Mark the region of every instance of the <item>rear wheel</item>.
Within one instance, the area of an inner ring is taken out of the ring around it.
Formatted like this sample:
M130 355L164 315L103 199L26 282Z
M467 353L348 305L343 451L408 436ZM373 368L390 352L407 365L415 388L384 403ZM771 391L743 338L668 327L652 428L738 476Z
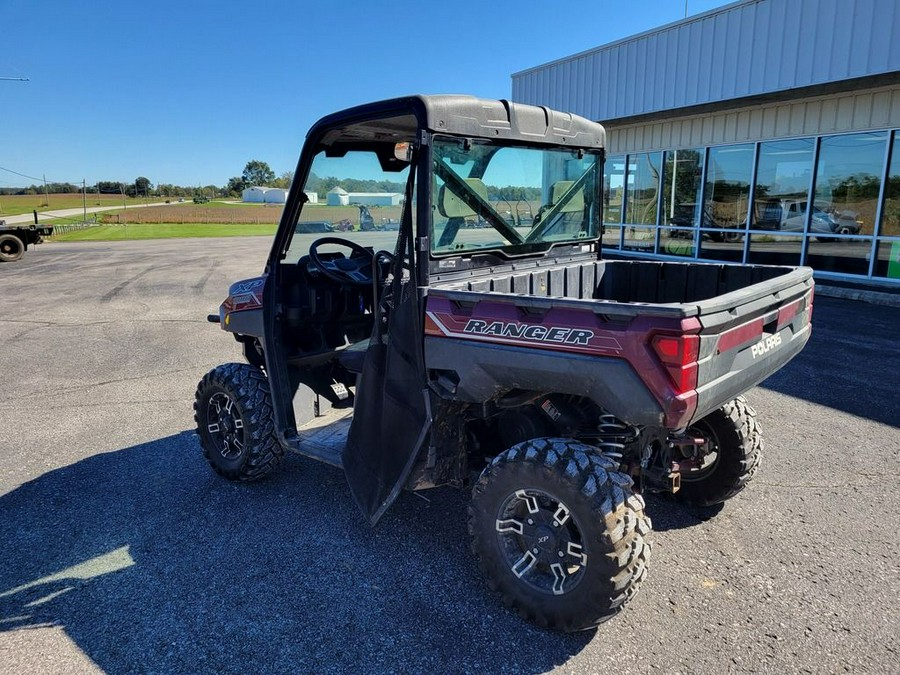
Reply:
M709 414L688 429L688 435L701 435L709 442L709 450L702 465L696 470L681 473L681 489L674 495L678 500L695 505L708 506L724 502L737 494L746 487L760 466L763 443L760 428L756 418L756 413L741 396Z
M25 254L25 243L18 237L11 234L2 234L0 237L0 261L9 262L13 262L19 260Z
M722 237L723 241L727 243L736 243L741 241L742 237L742 233L739 231L731 229L723 232Z
M490 587L500 593L503 602L540 626L566 631L589 629L614 615L635 593L645 576L651 546L645 539L652 528L641 497L632 491L632 478L620 472L617 460L602 455L596 448L569 439L549 438L523 442L498 455L484 471L474 488L468 516L473 551Z
M279 464L283 456L283 450L275 436L271 397L267 377L257 368L247 364L225 364L215 368L204 376L197 388L194 407L197 430L204 455L213 469L230 480L241 481L252 481L266 476Z

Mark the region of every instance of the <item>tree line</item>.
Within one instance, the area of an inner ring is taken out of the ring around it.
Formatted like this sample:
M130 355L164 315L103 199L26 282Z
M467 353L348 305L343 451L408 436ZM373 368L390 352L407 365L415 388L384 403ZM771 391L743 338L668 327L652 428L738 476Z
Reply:
M101 181L85 187L88 194L123 194L130 197L146 197L179 198L199 196L239 198L244 189L255 186L289 189L294 177L294 171L287 171L278 176L266 162L254 159L247 162L241 174L230 178L225 185L183 186L170 183L154 184L148 177L140 176L130 183L119 181ZM348 192L375 192L402 193L405 188L405 183L387 180L341 179L333 176L321 177L312 172L307 179L306 190L317 193L320 199L324 200L331 189L340 187ZM541 199L541 188L533 187L487 185L488 199L492 201L508 200L514 202L519 200L536 201ZM0 195L36 195L45 193L62 194L82 193L82 186L66 182L62 183L52 182L42 185L32 185L21 188L0 188Z
M191 197L199 195L229 197L239 197L244 189L251 186L264 186L288 189L293 179L293 171L286 172L277 177L267 163L257 160L250 160L246 165L241 175L230 179L226 185L184 186L171 183L161 183L155 184L146 176L139 176L133 182L113 181L100 181L83 187L88 194L123 194L130 197ZM49 182L45 184L34 184L24 187L0 187L0 195L76 194L82 192L82 186L68 182Z

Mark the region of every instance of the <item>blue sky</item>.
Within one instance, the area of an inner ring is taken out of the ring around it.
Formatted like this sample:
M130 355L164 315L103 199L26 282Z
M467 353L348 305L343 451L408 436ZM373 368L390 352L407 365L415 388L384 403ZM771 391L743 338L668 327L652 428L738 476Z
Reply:
M685 10L685 0L503 1L465 0L434 2L270 2L248 3L161 0L153 3L95 1L0 0L0 76L30 78L29 82L0 81L0 167L54 181L132 180L144 175L154 183L223 185L251 159L266 160L277 174L294 168L307 129L317 118L343 107L409 93L466 93L492 98L510 97L512 73L681 19ZM688 0L689 16L726 4L725 0ZM35 182L0 169L0 187L19 186Z

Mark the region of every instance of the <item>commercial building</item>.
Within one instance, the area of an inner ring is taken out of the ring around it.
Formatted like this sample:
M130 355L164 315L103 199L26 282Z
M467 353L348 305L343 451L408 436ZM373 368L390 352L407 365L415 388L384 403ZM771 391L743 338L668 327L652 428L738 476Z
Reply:
M512 75L512 100L570 111L604 123L608 131L603 242L606 248L628 256L813 266L818 277L858 281L900 289L900 2L894 0L743 0L654 30Z
M374 193L352 192L347 192L343 188L336 186L326 194L327 205L332 206L360 205L371 206L397 206L401 204L403 196L401 193L390 193L382 192Z
M255 186L251 186L242 191L242 202L285 204L288 190L277 188Z

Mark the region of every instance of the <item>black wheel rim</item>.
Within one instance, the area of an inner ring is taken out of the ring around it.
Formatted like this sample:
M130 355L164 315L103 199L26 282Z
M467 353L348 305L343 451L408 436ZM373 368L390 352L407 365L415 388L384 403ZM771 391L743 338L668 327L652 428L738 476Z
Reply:
M209 437L218 453L225 459L231 461L238 459L244 451L244 428L239 408L228 394L221 392L216 392L209 399L207 406L207 429Z
M568 506L551 494L535 489L522 489L508 496L500 506L495 526L500 551L510 572L527 586L542 593L560 595L570 593L579 583L587 568L588 554L583 541L581 529Z
M706 439L708 444L708 451L703 456L702 464L696 469L681 472L680 479L683 482L701 481L709 477L716 469L718 465L719 455L719 440L712 428L705 424L700 423L687 429L687 435L701 436Z
M10 256L11 255L15 255L19 252L21 248L19 244L13 241L5 240L7 241L0 242L0 253Z

